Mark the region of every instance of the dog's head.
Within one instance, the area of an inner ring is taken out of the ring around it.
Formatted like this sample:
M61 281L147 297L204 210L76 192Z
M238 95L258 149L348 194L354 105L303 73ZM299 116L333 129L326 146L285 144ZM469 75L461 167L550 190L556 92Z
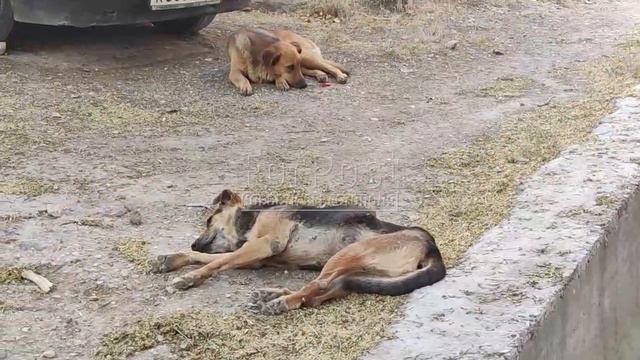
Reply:
M203 233L199 236L191 246L192 250L207 253L218 253L231 252L236 250L240 247L239 238L235 224L243 205L240 196L229 190L223 190L213 201L213 207L206 220L206 228Z
M291 42L279 41L264 49L262 53L262 61L268 72L273 76L273 80L284 80L292 87L301 89L306 88L307 84L302 73L301 66L301 55L302 50L299 44L295 42Z

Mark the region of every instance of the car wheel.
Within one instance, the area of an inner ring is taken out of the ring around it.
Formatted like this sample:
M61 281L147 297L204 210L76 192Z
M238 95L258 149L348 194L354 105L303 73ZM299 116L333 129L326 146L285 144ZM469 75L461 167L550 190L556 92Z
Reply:
M211 15L206 15L174 20L164 21L154 23L154 27L163 32L171 33L184 34L194 34L198 32L203 29L211 23L215 17L215 14L209 14Z
M13 16L11 5L9 0L0 0L0 43L6 40L13 26L14 21Z

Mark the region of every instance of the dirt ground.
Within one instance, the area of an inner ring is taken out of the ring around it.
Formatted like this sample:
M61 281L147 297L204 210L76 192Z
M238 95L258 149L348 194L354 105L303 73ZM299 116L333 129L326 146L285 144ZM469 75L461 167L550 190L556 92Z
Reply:
M295 288L311 278L312 272L230 271L186 292L169 293L164 289L175 275L149 275L119 253L116 244L144 240L151 256L187 248L202 227L202 210L186 204L206 204L223 188L290 201L317 201L322 198L354 197L379 209L383 219L409 224L419 221L423 189L443 178L429 169L427 161L451 149L463 148L479 136L495 133L505 118L581 96L582 82L566 70L609 53L640 24L640 3L634 0L561 3L528 1L467 7L424 4L419 15L361 14L336 20L261 10L220 15L199 37L180 37L158 34L148 27L96 29L76 29L22 26L7 55L0 59L0 266L34 267L55 284L55 291L43 296L29 283L8 281L0 287L0 359L33 359L52 349L58 358L91 358L105 334L143 317L185 310L209 310L227 314L240 311L248 292L255 287L283 285ZM233 30L246 25L288 27L317 41L326 57L348 65L353 72L348 84L323 87L311 80L308 89L279 92L271 85L259 85L252 97L241 97L225 80L224 38ZM129 218L135 209L141 213L142 225L132 225Z

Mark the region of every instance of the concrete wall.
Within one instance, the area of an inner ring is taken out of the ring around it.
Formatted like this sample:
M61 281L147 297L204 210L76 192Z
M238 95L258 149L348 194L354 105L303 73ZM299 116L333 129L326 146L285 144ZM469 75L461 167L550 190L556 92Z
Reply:
M640 194L636 191L625 205L618 213L617 217L608 228L600 244L594 248L594 254L584 266L569 283L562 296L553 301L552 309L533 334L533 338L526 343L520 356L522 360L553 359L564 360L640 359Z

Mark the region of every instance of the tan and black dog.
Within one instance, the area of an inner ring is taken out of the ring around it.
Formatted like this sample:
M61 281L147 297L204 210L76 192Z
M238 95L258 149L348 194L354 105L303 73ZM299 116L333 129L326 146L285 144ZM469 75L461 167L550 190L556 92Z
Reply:
M251 95L253 91L251 83L275 82L276 87L281 90L286 90L291 87L304 89L307 85L304 76L314 77L320 82L327 82L327 73L336 78L338 83L346 83L348 78L348 71L338 64L323 58L318 46L313 42L287 30L268 30L257 28L246 28L236 32L229 37L227 44L227 48L230 64L229 80L245 95Z
M186 265L207 264L173 280L172 286L182 290L199 285L211 276L221 271L237 268L252 268L267 266L306 269L322 269L320 275L301 290L295 292L285 289L264 289L254 292L252 302L256 311L265 314L275 314L305 306L317 306L327 300L343 296L351 292L390 295L401 295L442 280L446 272L440 252L432 236L425 230L418 227L405 227L379 220L373 211L342 206L319 208L282 205L263 205L255 207L245 207L240 197L229 190L225 190L214 199L214 209L206 223L206 230L192 245L192 252L159 256L153 268L157 272L173 271Z

